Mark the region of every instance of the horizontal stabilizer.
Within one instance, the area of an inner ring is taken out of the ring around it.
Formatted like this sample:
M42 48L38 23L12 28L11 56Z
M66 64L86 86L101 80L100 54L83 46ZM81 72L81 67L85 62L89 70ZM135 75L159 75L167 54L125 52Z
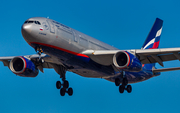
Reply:
M158 69L154 69L152 70L154 74L155 73L162 72L171 71L180 70L180 67L176 67L174 68L168 68Z

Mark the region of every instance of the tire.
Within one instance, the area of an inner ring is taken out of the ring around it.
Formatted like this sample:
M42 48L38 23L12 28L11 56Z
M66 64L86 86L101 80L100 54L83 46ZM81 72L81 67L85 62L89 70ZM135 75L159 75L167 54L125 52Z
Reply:
M73 95L73 90L74 89L70 88L68 90L68 95L71 96Z
M56 83L56 88L59 89L61 88L61 83L62 82L58 81Z
M120 93L124 93L125 87L126 86L120 85L119 87L119 91Z
M64 88L61 88L60 93L61 96L64 96L66 91Z
M69 82L65 80L63 86L63 88L68 88L69 86Z
M132 86L131 85L127 85L127 89L126 89L128 93L131 93L132 91Z
M120 80L121 79L117 78L115 80L115 85L118 86L120 85Z

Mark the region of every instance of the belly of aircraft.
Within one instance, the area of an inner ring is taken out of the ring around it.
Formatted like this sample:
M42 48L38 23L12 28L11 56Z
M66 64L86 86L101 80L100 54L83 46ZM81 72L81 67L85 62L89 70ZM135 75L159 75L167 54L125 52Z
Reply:
M45 54L49 55L50 56L55 59L57 59L53 61L59 61L57 62L53 62L59 65L61 64L65 65L68 69L68 71L72 72L84 77L100 78L104 78L109 81L114 82L115 79L114 78L120 75L120 73L118 74L116 73L115 75L114 69L110 66L104 66L97 63L93 61L89 58L88 58L81 56L77 56L67 52L60 50L59 49L46 46L42 45L32 44L32 46L41 46L43 49ZM143 81L148 79L152 77L152 73L142 72L126 72L126 76L129 82L130 83L134 83Z
M53 61L59 61L57 62L53 62L59 65L60 64L62 64L67 67L68 71L70 71L79 75L86 77L101 78L109 76L113 76L114 74L114 70L109 66L104 66L97 63L93 61L89 58L85 57L82 55L78 56L67 52L65 51L60 50L56 48L49 47L42 45L32 44L32 46L41 46L43 49L44 53L50 56L55 59L57 59Z

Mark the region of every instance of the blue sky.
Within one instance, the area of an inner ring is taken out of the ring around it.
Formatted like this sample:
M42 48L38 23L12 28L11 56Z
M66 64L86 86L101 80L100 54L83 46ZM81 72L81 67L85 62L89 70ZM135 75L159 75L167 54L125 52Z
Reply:
M180 47L180 18L179 14L180 10L180 0L174 0L169 1L159 0L152 0L148 1L136 0L137 1L131 0L126 1L122 0L98 0L100 1L94 0L69 0L63 1L59 0L55 1L49 0L38 1L34 0L29 1L19 0L12 0L8 1L1 1L0 6L0 12L1 16L0 20L1 24L0 30L1 36L0 47L1 49L0 56L15 56L33 54L36 52L26 43L21 34L21 26L25 20L31 17L48 17L91 36L120 49L140 49L147 35L153 24L156 17L158 17L164 20L163 29L160 44L160 48ZM117 87L112 83L103 79L85 78L69 72L67 74L67 79L70 83L70 86L74 88L74 93L72 97L67 96L61 97L59 94L59 90L56 89L55 84L58 79L59 81L59 75L52 69L45 69L45 73L41 73L35 78L25 78L14 75L8 68L3 66L3 63L0 63L0 113L12 113L10 112L27 113L70 113L74 112L83 113L101 112L106 113L112 112L141 113L162 112L166 113L173 112L179 112L179 103L180 99L179 95L180 91L180 71L176 71L163 73L159 76L140 83L132 84L133 90L131 94L126 93L120 94ZM180 65L179 61L165 62L165 67L179 67ZM157 63L157 68L162 68L158 65Z

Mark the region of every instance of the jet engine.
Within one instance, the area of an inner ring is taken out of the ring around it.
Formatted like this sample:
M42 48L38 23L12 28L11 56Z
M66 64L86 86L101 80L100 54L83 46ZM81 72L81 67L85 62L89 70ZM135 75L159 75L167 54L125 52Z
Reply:
M113 57L113 63L117 68L122 69L126 71L137 72L141 71L142 67L142 65L138 58L132 54L126 51L119 51L121 52L117 52Z
M39 71L31 60L28 60L27 58L20 56L21 57L16 57L11 60L9 64L9 67L11 71L15 74L19 76L26 77L36 77L38 75Z

